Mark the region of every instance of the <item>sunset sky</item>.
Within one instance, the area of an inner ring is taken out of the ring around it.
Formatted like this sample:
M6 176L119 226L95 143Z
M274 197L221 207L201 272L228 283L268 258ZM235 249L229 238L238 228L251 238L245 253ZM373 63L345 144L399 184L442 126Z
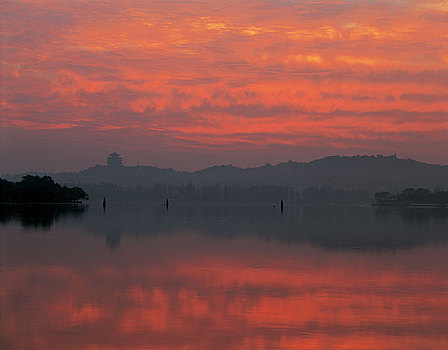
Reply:
M98 0L94 1L64 0L1 0L1 130L2 172L79 170L105 161L106 154L115 151L122 154L126 165L144 164L191 170L216 164L252 166L291 160L306 161L327 155L392 154L448 165L448 1L426 0L383 1L363 0L288 0L188 1Z

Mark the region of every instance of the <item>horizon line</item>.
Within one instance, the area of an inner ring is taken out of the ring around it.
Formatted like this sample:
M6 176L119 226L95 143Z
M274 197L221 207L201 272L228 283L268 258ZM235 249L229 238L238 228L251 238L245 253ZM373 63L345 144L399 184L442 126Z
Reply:
M208 166L194 170L180 170L173 167L160 167L155 165L145 164L138 164L134 165L126 164L122 164L116 167L150 167L157 168L161 170L172 170L178 172L193 173L217 167L232 167L243 170L261 168L267 166L275 167L285 163L307 164L329 158L349 158L366 157L379 159L384 158L391 158L399 160L408 160L428 165L443 166L448 166L448 164L432 163L408 157L399 157L397 153L391 155L375 154L340 155L339 154L333 155L328 155L320 158L316 158L309 161L299 161L290 159L290 160L278 162L273 164L269 162L261 165L244 167L243 166L233 165L232 163L222 164L217 164ZM97 167L115 167L105 164L96 164L86 168L78 170L48 171L33 171L31 170L19 173L8 174L8 173L0 175L2 177L6 176L10 177L25 174L49 174L72 173L80 172ZM116 152L112 152L108 155L114 153L121 155Z

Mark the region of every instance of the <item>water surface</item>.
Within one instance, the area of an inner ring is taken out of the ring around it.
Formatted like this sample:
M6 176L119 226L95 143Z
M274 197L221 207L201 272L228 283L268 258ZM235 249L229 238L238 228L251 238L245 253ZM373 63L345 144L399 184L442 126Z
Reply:
M105 212L100 205L91 204L87 207L55 206L2 206L0 216L0 349L77 349L333 349L447 349L448 343L448 212L441 210L380 210L368 207L287 207L283 214L270 205L241 205L174 203L167 212L160 203L110 203Z

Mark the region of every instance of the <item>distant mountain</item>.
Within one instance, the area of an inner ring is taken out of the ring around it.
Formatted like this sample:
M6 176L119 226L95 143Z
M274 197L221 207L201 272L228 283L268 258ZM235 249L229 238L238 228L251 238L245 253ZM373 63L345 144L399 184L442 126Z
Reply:
M352 157L332 156L306 163L288 162L273 166L268 164L261 167L243 169L231 166L213 167L193 173L192 178L198 182L205 183L210 183L214 181L224 183L263 184L277 184L302 188L314 186L327 186L345 189L394 190L399 190L405 187L420 187L433 188L438 187L442 188L448 186L448 166L443 166L419 162L411 159L401 159L394 156L358 156Z
M296 162L290 161L273 166L269 164L263 166L251 168L241 168L230 165L215 166L194 172L177 171L173 169L162 169L150 166L102 166L98 165L79 172L70 172L51 174L45 174L53 177L55 181L69 185L109 183L122 186L149 186L156 183L213 185L217 183L222 184L236 184L247 185L270 184L286 186L300 189L316 186L321 187L325 186L346 189L362 189L374 192L384 190L397 192L406 187L422 187L432 189L438 188L443 189L448 189L448 166L424 163L409 159L378 155L379 156L332 156L308 162ZM9 179L19 179L21 175L15 175Z

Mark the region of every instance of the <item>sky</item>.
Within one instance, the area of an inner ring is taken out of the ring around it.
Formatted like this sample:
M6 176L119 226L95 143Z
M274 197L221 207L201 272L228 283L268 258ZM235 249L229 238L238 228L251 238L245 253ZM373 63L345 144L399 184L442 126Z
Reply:
M246 0L230 1L56 0L1 0L1 69L0 73L1 113L0 124L1 172L80 170L96 164L104 164L107 154L115 151L121 154L125 165L151 165L193 170L217 164L232 164L245 167L292 160L307 161L329 155L391 154L448 165L448 0L375 1L371 0Z

